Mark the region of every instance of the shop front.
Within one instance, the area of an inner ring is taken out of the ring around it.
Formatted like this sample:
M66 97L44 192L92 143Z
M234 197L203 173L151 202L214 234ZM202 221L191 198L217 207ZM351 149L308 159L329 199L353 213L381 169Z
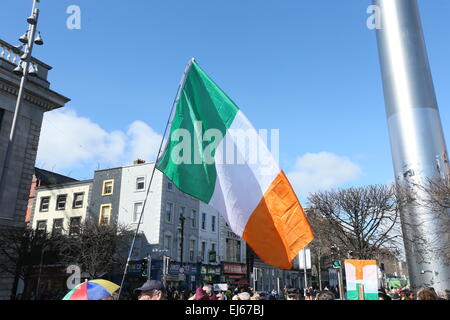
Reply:
M249 285L249 283L247 277L247 268L246 264L232 263L222 263L223 275L223 281L221 281L227 283L230 285L234 286L245 285Z
M165 278L166 288L186 288L190 290L194 290L196 285L197 277L197 264L183 264L181 267L181 264L177 262L170 264L168 273Z
M220 283L221 281L220 274L221 276L221 266L219 265L206 265L202 264L200 270L200 282L203 283Z

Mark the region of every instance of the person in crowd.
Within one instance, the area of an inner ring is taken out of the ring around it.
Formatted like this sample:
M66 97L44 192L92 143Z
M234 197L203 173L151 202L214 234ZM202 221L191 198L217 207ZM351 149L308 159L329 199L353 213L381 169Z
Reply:
M331 291L327 291L323 290L324 291L319 291L316 296L316 300L335 300L335 296L334 295Z
M241 292L239 293L232 298L232 300L251 300L251 297L249 293L247 292Z
M138 295L138 300L165 300L166 298L166 290L162 282L161 281L153 280L148 280L148 281L144 283L141 287L134 290Z
M253 297L252 295L250 300L261 300L261 298L259 294L257 293L255 293L254 295L253 293Z
M238 293L234 296L233 296L232 300L250 300L251 296L252 295L248 292L249 290L249 288L247 287L242 287L238 289Z
M436 293L433 288L421 288L417 293L417 300L438 300L437 294Z
M300 300L300 293L298 289L294 288L290 288L286 290L286 300Z
M379 293L379 300L384 300L388 301L392 300L390 296L387 294L386 293L384 290L379 290L378 295Z
M272 290L265 298L265 300L277 300L276 296L272 293L274 292Z
M208 297L208 300L217 300L217 298L213 291L213 286L211 284L207 284L205 285L204 285L202 289L203 289Z

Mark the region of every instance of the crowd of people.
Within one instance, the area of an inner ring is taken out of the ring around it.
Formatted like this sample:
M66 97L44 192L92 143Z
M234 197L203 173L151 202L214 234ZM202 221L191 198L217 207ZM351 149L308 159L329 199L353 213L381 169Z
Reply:
M423 288L419 290L415 291L411 290L407 287L401 288L393 288L393 287L389 289L383 288L379 291L379 300L450 300L450 290L440 290L436 291L433 287Z
M135 292L139 300L228 300L336 300L336 294L327 288L325 290L319 291L311 287L304 292L297 288L285 288L282 294L274 290L267 292L256 291L252 288L247 286L242 286L227 290L214 290L213 284L206 284L198 288L194 291L190 291L186 289L178 290L172 287L165 289L161 281L154 280L149 280L141 287L136 289Z
M194 291L182 290L179 291L173 288L165 289L161 281L153 280L149 280L141 287L136 289L135 292L139 300L335 300L338 293L338 288L326 288L320 291L311 287L303 291L297 288L284 288L282 295L275 290L268 292L258 292L247 286L238 287L233 290L214 290L213 284L205 284ZM379 292L379 300L450 300L450 290L436 292L433 288L423 288L415 292L406 288L401 289L397 288L392 288L389 290L383 288Z

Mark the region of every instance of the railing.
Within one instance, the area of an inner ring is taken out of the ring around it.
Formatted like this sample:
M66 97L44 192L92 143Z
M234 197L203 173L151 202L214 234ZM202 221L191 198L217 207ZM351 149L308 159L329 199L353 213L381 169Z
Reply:
M21 57L25 52L19 47L14 46L0 39L0 58L12 64L11 70L21 62ZM33 57L31 59L31 64L34 69L37 70L37 77L42 80L46 80L47 78L48 71L52 69L52 67Z
M0 58L2 58L7 61L17 66L20 60L20 55L23 54L23 51L7 43L2 40L0 40Z

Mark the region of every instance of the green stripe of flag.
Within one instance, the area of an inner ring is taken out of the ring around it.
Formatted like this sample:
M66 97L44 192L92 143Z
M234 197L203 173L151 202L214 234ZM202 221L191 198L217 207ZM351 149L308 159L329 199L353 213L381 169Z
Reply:
M182 191L208 204L213 194L217 175L215 165L206 163L204 152L205 147L213 143L217 146L220 141L203 141L203 134L210 129L217 129L225 136L227 130L231 125L239 109L235 104L194 61L188 73L186 81L179 100L171 127L168 144L156 166L163 173ZM183 142L183 138L174 139L178 129L185 129L190 135L191 155L189 163L178 164L181 158L186 156L180 147ZM201 129L197 121L202 123ZM211 153L214 157L215 149Z

